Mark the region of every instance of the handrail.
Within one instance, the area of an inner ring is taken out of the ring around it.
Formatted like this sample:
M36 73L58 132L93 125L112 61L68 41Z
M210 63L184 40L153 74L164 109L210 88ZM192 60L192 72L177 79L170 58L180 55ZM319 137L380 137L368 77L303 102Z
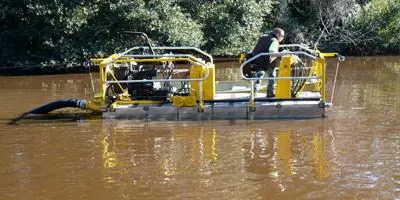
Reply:
M204 67L205 67L206 71L205 75L203 78L191 79L158 79L140 80L128 80L106 81L106 83L126 83L145 82L165 82L172 81L170 82L189 81L203 81L207 79L209 75L209 70L206 65L207 64L200 62L202 63L195 63ZM142 55L140 56L147 57L157 57L160 55L153 55L145 56L147 55ZM188 61L185 59L181 58L177 58L178 61L182 60L183 61ZM190 55L188 56L189 60L190 60ZM149 62L152 60L148 60ZM193 55L192 57L194 58ZM161 55L160 56L161 58Z
M287 55L304 55L310 58L314 59L318 58L308 53L307 53L299 51L295 52L288 52L270 53L263 53L257 54L257 55L242 63L240 67L240 71L241 75L244 80L278 80L279 78L250 78L246 77L243 73L243 67L256 59L260 57L266 56L270 56L281 57ZM280 77L280 78L295 79L295 77ZM311 78L306 78L309 79L313 79ZM305 80L305 77L304 78Z
M312 59L316 61L317 57L308 53L301 51L297 51L295 52L288 52L268 53L262 53L258 54L242 63L240 67L240 72L243 79L251 82L250 99L250 103L249 101L250 106L250 110L253 111L255 110L255 99L254 88L254 84L256 80L286 80L313 79L323 79L324 77L313 76L307 77L277 77L257 78L250 78L246 77L243 73L243 67L260 57L264 56L268 56L281 57L287 55L303 55Z
M187 54L172 54L154 55L146 55L134 54L130 54L128 55L124 55L119 58L124 57L141 58L168 58L166 57L170 58L179 57L184 58L188 58L196 62L203 64L205 64L204 61L201 60L191 55Z
M157 79L139 80L128 80L110 81L106 81L106 83L135 83L152 82L173 82L190 81L202 81L208 78L208 73L207 75L206 73L207 77L206 75L205 77L200 79L201 78L193 79Z
M268 77L264 78L247 78L244 80L300 80L317 79L321 79L321 77L317 76L308 76L304 77L305 76L301 77L278 77L272 78Z
M282 44L284 45L279 45L279 48L296 47L304 50L307 51L312 54L318 54L318 52L303 44Z
M194 63L202 64L206 64L205 63L204 61L193 56L188 54L172 54L154 55L144 55L138 54L122 55L122 56L118 54L118 56L110 61L106 63L108 64L116 62L122 62L127 60L120 60L123 58L173 58L178 57L183 58L187 58L194 61ZM91 59L91 61L100 63L101 62L104 60L108 59L106 58L101 58L97 59Z
M210 63L213 64L213 57L209 54L205 52L198 48L194 47L171 47L165 46L167 47L153 47L153 49L158 50L193 50L199 52L201 54L202 54L210 59Z
M213 59L211 55L205 52L198 48L194 47L172 47L167 46L163 47L152 47L153 50L193 50L205 56L210 60L211 64L213 64ZM122 53L120 54L123 55L124 55L134 50L143 49L149 49L149 47L145 46L137 46L129 49Z

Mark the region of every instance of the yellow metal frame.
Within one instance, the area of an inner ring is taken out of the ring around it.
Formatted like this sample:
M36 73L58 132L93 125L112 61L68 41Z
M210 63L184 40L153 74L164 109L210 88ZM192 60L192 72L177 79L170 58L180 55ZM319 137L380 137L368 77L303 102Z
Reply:
M191 64L190 70L191 74L197 74L190 77L191 78L203 78L207 69L208 71L208 78L203 81L190 81L194 85L198 86L191 86L191 95L186 97L187 96L176 97L172 98L173 102L173 105L178 107L185 106L192 107L197 105L202 110L204 101L199 99L209 100L215 98L215 65L210 63L200 63L193 59L182 57L172 57L150 58L137 58L122 56L119 54L114 54L107 58L101 58L91 59L92 62L99 65L100 91L95 97L97 104L104 106L106 103L105 95L107 78L109 74L114 81L118 81L110 67L110 65L115 64L129 63L133 62L138 63L146 63L155 62L159 63L168 62L187 62ZM163 101L139 100L131 100L120 98L114 104L124 105L133 104L148 105L161 104ZM124 94L128 92L122 88L122 84L116 83L120 87ZM202 82L202 92L200 92L199 82ZM195 95L197 95L199 102L198 104ZM200 73L193 73L198 72Z
M176 62L186 62L190 63L190 79L202 79L208 72L208 78L204 80L191 80L191 91L189 96L175 96L171 97L172 105L179 107L191 107L198 106L199 111L203 110L204 100L214 100L216 91L215 74L215 65L211 63L204 63L191 56L185 57L171 57L149 58L136 58L119 54L114 54L107 58L98 58L90 60L94 63L99 65L100 87L99 94L95 94L94 101L87 102L86 109L101 112L106 103L105 95L107 78L118 81L114 74L114 70L112 70L112 65L117 64L129 63L133 62L138 63L153 63ZM318 57L312 61L310 73L308 76L316 76L321 78L314 84L314 90L320 92L322 102L326 102L326 62L325 58L332 57L337 57L338 53L323 53L316 51L318 53ZM112 107L119 105L127 105L132 104L149 105L162 104L164 101L140 100L131 100L127 91L123 88L121 84L117 83L123 92L121 95L118 95L117 100L113 103ZM291 91L292 79L277 79L276 98L292 98ZM279 69L278 77L291 77L291 66L295 60L294 57L289 55L290 56L283 56ZM255 108L254 95L250 99L250 108ZM241 54L239 61L245 60L245 54ZM299 90L302 91L306 87L304 86Z
M138 104L143 105L147 105L162 104L163 102L164 101L152 100L117 100L116 103L122 105Z
M321 96L321 100L322 102L326 102L326 58L338 57L339 54L337 53L322 53L318 51L317 50L319 57L313 61L312 66L312 74L317 75L315 76L321 77L317 82L315 85L315 89L316 91L320 91Z
M314 60L313 60L309 76L316 76L321 78L314 84L314 91L319 91L321 95L321 101L326 103L326 58L337 57L340 55L337 53L322 53L317 51L319 56ZM276 97L279 98L291 98L291 86L292 80L277 80ZM279 67L279 73L278 77L291 77L291 66L295 59L291 56L283 56L281 63ZM253 104L254 107L254 100L250 100L250 108ZM305 85L299 90L303 92Z
M215 96L215 90L216 92L215 85L215 65L213 64L208 64L205 66L191 66L190 69L190 78L193 79L198 79L202 78L206 75L206 71L208 71L208 78L201 83L202 85L202 94L201 94L204 100L213 100ZM199 91L199 86L200 82L198 81L190 81L191 86L191 90L192 89L198 93Z
M276 97L279 98L291 98L291 86L292 80L288 79L286 80L277 80ZM278 77L290 77L291 75L291 65L293 64L294 60L295 59L291 56L283 56L282 59L281 63L279 67L279 73Z

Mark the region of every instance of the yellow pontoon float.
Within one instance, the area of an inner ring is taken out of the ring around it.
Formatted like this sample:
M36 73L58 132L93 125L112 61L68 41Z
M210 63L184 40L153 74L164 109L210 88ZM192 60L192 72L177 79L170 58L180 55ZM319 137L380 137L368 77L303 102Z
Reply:
M325 116L326 107L330 105L326 98L326 58L330 57L343 58L336 53L323 53L303 45L295 44L279 46L285 51L278 53L263 53L247 59L244 53L241 57L240 74L243 80L235 82L215 82L215 64L211 55L195 47L153 47L149 42L149 46L140 46L131 48L121 53L115 54L107 58L91 59L92 64L99 66L100 83L98 92L91 101L79 100L63 100L51 103L31 111L26 114L42 114L63 107L76 107L86 110L90 110L101 114L103 118L121 118L151 120L211 120L256 119L319 118ZM267 80L272 78L254 78L246 72L252 65L252 61L263 56L274 56L282 58L276 74L275 98L266 98L263 92L255 93L253 85L258 80ZM148 40L146 35L142 34Z

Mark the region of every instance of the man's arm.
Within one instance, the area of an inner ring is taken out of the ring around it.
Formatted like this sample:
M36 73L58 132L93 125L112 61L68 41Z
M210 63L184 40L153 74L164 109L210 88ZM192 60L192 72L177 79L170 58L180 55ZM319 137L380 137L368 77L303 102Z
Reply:
M273 40L273 41L270 46L269 49L269 53L278 53L279 51L279 42L277 40ZM277 58L276 57L270 56L270 63L275 62L273 61Z

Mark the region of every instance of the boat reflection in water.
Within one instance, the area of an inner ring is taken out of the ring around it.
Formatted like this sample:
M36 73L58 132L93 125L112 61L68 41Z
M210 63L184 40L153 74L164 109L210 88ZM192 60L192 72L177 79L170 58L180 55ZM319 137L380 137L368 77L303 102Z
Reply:
M323 124L297 130L280 128L279 124L263 128L259 122L209 122L201 124L192 122L152 123L125 121L104 121L103 126L102 139L104 175L105 184L122 184L131 183L143 186L150 186L161 191L163 186L176 187L182 186L193 187L194 193L207 189L207 192L215 192L224 188L223 184L228 184L227 190L234 189L253 190L258 188L262 191L284 191L289 187L297 182L307 181L307 179L320 180L329 179L332 164L335 156L333 135L326 131Z

